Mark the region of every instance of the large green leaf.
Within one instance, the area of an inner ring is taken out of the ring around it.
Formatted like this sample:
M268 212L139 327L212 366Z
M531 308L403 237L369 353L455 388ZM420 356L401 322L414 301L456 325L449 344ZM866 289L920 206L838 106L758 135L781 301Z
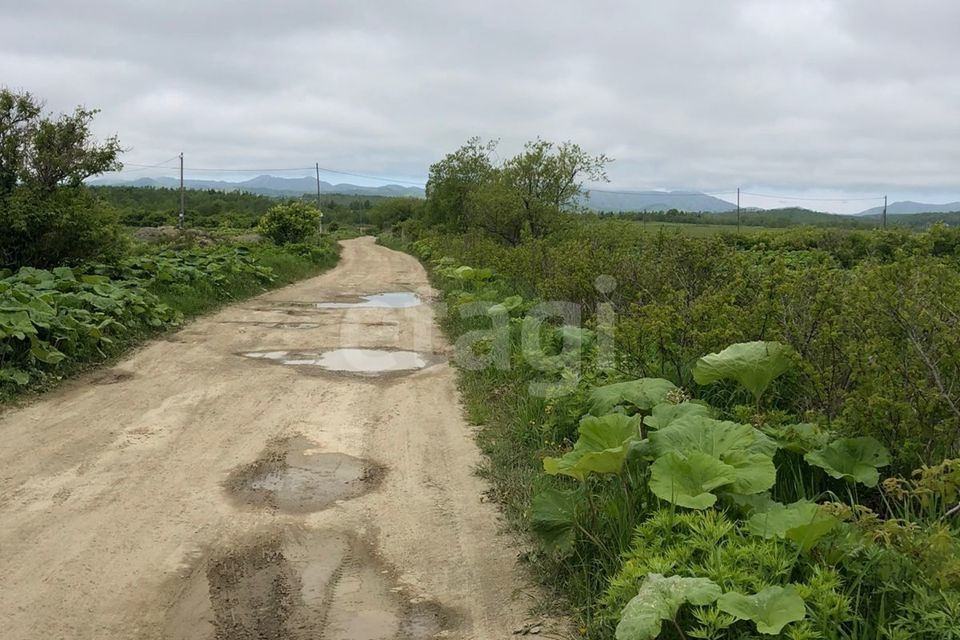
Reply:
M736 479L736 469L731 466L708 454L695 450L685 454L674 451L670 451L655 460L651 468L649 488L658 497L673 504L693 509L705 509L715 504L717 497L711 492L719 487L733 483Z
M812 522L821 511L817 504L802 500L791 504L772 503L762 511L756 512L747 520L747 526L751 533L766 538L778 537L782 539L786 537L786 532L790 529Z
M752 534L767 538L777 537L783 539L787 538L789 531L818 522L830 523L829 531L838 521L826 512L817 504L802 500L789 504L772 503L761 511L756 512L747 520L747 525Z
M31 338L31 353L34 358L39 361L48 364L57 364L66 358L66 355L61 352L44 341L35 338Z
M794 527L786 531L785 537L790 540L798 544L802 551L807 552L817 545L817 543L836 527L841 525L841 521L829 514L821 513L812 521L808 523Z
M588 399L589 412L596 416L608 414L619 406L628 406L643 411L648 411L658 404L662 403L669 392L675 390L676 386L668 380L657 378L642 378L637 380L600 386L591 390Z
M552 489L547 489L534 496L531 506L531 524L534 531L539 537L545 548L549 551L557 550L564 553L568 552L572 547L576 537L575 522L575 492Z
M684 416L693 415L697 415L705 417L712 417L712 410L708 405L694 401L688 401L677 404L667 402L658 404L653 407L651 411L651 415L646 416L643 421L644 424L652 429L661 429L668 426L673 422Z
M653 640L660 635L663 620L673 620L684 603L701 606L713 603L721 596L721 588L707 578L695 578L676 576L665 577L660 574L650 573L641 586L637 595L629 601L622 611L620 620L615 633L616 640Z
M759 493L770 489L776 482L776 470L772 458L776 450L776 443L751 426L689 414L672 421L668 426L650 433L649 438L654 456L661 456L669 452L676 452L686 457L693 452L701 452L731 467L736 477L725 491L741 494Z
M552 475L562 474L584 481L590 473L619 473L631 443L640 439L639 426L639 417L633 417L622 414L610 414L601 417L587 416L582 419L578 430L580 435L572 450L560 458L546 457L543 461L545 471Z
M775 454L778 446L771 439L750 425L718 420L698 415L686 415L675 420L669 425L649 434L655 453L660 454L671 450L683 452L694 450L702 451L719 458L733 451L752 453L759 453L770 456Z
M492 305L491 307L487 309L487 315L491 317L502 315L507 315L519 308L523 303L523 297L514 295L507 297L500 303Z
M792 348L778 342L765 342L760 341L734 344L719 352L707 355L699 359L693 369L693 377L698 384L705 385L719 380L730 379L735 380L754 395L755 399L759 399L772 380L789 370L793 363L791 356L793 352Z
M773 487L776 482L776 467L771 456L763 453L734 450L728 452L721 457L722 461L735 469L736 479L726 490L738 494L747 495L761 493Z
M0 368L0 382L12 382L20 386L28 384L30 380L30 374L27 372L19 369L7 367L9 368Z
M23 340L28 336L37 334L37 330L31 321L29 314L25 311L0 311L0 328L8 335Z
M777 586L768 587L753 595L746 595L736 592L726 592L717 599L717 607L722 611L739 619L750 620L756 623L757 632L775 636L789 623L803 620L806 614L805 603L791 584L785 588Z
M857 438L843 438L835 441L823 448L805 455L805 459L809 464L822 468L832 477L861 483L869 487L875 487L879 480L878 468L888 466L890 458L887 449L873 437L859 437Z

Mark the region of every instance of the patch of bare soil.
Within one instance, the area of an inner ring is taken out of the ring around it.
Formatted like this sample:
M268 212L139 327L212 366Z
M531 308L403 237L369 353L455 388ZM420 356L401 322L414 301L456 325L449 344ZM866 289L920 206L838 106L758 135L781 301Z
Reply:
M242 505L257 508L266 508L288 513L306 513L324 510L339 501L359 496L377 486L383 474L382 467L342 453L320 451L315 444L301 436L272 440L257 460L232 471L225 482L225 488L233 500Z
M178 640L414 640L443 637L456 617L435 603L410 594L395 582L392 570L385 566L369 544L339 531L294 531L284 532L266 531L221 551L213 551L199 559L182 585L180 595L165 621L166 637Z

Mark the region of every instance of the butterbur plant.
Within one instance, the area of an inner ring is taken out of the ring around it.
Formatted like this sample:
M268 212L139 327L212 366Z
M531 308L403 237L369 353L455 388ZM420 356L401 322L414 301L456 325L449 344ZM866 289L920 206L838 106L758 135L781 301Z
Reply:
M717 381L729 379L736 381L753 395L755 401L758 407L762 397L772 381L792 368L794 353L793 348L778 342L759 342L736 343L719 352L706 355L698 360L693 369L693 377L697 384L706 385Z
M584 482L591 473L608 474L617 474L622 470L630 445L640 439L640 417L633 417L622 414L610 414L601 417L589 416L582 418L579 429L579 437L572 451L559 458L548 457L543 460L544 471L551 475L565 475Z
M879 468L887 466L890 460L889 452L873 437L861 437L859 438L843 438L832 442L824 448L807 453L804 457L809 464L821 468L829 475L834 478L860 483L868 487L876 487L879 481Z

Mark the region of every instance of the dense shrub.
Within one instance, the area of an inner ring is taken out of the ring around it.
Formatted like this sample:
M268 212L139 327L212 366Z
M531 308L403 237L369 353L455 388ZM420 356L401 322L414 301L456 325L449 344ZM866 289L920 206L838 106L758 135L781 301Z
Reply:
M320 213L315 207L302 202L292 201L271 207L258 223L258 231L278 244L302 242L319 231Z
M960 267L954 252L960 233L939 228L924 234L829 231L835 238L804 230L781 233L774 248L757 242L742 247L725 237L699 238L678 234L646 233L635 223L611 221L577 224L543 239L530 239L513 248L482 234L442 235L429 232L422 236L442 255L450 255L469 264L495 268L512 291L531 298L571 301L579 305L588 326L599 304L612 303L617 314L618 367L628 375L667 377L681 386L692 386L691 368L697 358L734 342L777 339L793 346L804 360L804 369L782 385L771 402L781 410L814 415L855 435L872 435L896 452L896 466L902 471L960 453L960 347L954 322L960 315ZM615 289L603 293L595 286L598 275L612 275ZM804 394L792 393L789 385L802 385Z
M122 148L115 136L100 143L93 138L90 124L98 111L77 107L72 114L44 115L42 101L28 93L16 92L0 87L0 232L0 267L49 267L95 259L109 259L121 254L123 250L116 214L86 190L83 180L101 173L122 168L118 158Z
M45 193L26 188L18 188L4 204L0 203L0 265L15 267L26 265L42 268L64 265L75 265L85 261L107 261L115 259L123 253L126 247L115 211L82 187L61 187L53 192Z

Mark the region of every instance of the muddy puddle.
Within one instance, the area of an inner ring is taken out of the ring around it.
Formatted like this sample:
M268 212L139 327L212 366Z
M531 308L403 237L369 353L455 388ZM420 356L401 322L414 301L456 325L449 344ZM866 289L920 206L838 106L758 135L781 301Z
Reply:
M222 324L231 324L252 326L275 329L290 329L294 330L315 329L320 328L323 324L314 322L298 322L294 321L286 322L254 321L218 321Z
M262 360L278 364L299 367L314 367L326 371L368 376L416 371L437 362L436 356L419 352L388 349L343 348L326 351L260 351L239 353L244 357Z
M423 301L419 296L411 292L387 292L361 296L355 298L347 297L342 300L338 300L312 303L317 309L344 309L367 308L407 308L421 305Z
M416 597L395 581L390 570L380 562L371 546L340 531L308 531L296 529L282 532L264 531L231 548L206 554L185 575L176 578L177 597L165 620L165 638L184 640L408 640L445 637L447 628L454 623L451 615L436 604Z
M398 292L389 292L358 296L337 296L330 300L318 301L282 301L272 302L269 306L253 308L254 310L271 311L282 311L289 309L288 313L295 313L297 309L304 310L353 309L402 309L418 306L424 303L424 299L412 292L402 291Z
M244 506L269 509L287 513L310 513L328 508L338 501L357 497L377 486L383 474L382 468L370 462L344 454L318 450L313 442L301 436L271 441L258 459L231 472L224 484L226 491L235 502Z

